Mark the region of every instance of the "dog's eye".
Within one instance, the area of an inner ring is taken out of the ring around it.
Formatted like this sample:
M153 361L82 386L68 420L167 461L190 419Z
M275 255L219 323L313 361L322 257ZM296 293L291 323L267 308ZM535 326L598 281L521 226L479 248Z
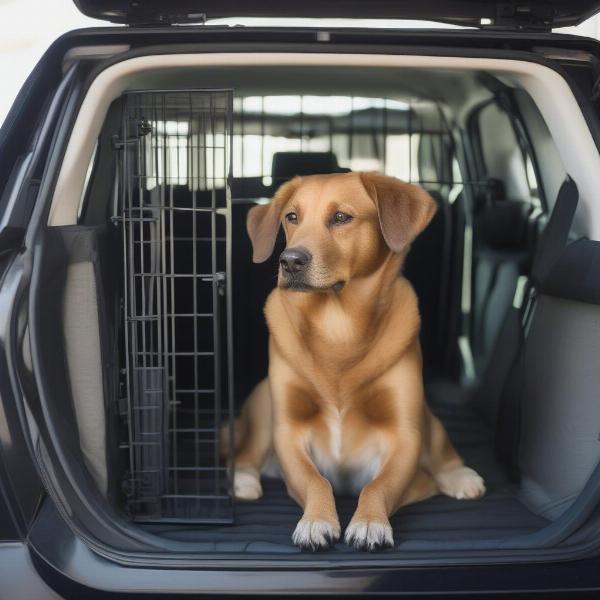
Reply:
M350 215L340 211L338 211L333 215L333 219L332 220L333 224L343 224L348 222L351 221L353 217Z
M285 215L285 219L290 223L295 224L297 224L298 220L297 214L294 212L290 212Z

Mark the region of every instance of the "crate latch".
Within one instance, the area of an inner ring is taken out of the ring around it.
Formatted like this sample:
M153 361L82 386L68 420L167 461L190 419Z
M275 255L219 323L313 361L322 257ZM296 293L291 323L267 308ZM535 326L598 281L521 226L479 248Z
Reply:
M224 296L225 292L226 282L226 272L217 272L213 275L209 275L201 277L201 281L216 281L217 285L218 295Z

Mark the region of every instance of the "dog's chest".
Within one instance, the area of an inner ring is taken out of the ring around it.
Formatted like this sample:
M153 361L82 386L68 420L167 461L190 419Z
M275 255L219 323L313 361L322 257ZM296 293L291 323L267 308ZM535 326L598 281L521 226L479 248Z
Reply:
M343 344L352 341L355 335L354 324L351 316L344 309L339 302L332 300L325 304L320 313L319 318L319 327L322 335L331 342Z
M310 451L313 462L321 474L330 481L336 493L345 493L358 494L363 487L376 476L380 466L380 457L374 444L370 444L368 439L358 438L348 423L346 412L333 409L322 415L322 426L310 445Z

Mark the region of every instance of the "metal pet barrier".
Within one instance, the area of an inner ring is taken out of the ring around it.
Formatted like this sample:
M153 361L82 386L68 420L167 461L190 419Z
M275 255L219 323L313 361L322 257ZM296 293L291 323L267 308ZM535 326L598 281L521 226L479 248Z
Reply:
M232 454L233 387L230 274L232 90L152 91L134 91L124 94L121 136L114 140L119 162L119 205L114 218L122 229L123 251L123 322L122 407L126 419L128 463L123 485L127 513L137 521L224 523L233 521L233 503L227 466L221 456L223 446Z

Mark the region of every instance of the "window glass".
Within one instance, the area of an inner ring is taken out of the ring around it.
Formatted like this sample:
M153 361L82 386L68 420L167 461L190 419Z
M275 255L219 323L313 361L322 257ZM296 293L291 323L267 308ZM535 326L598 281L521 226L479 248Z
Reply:
M500 179L505 185L507 198L531 202L535 206L539 206L539 190L532 159L521 144L509 115L497 105L493 103L483 108L478 115L483 164L486 178Z
M435 103L421 101L417 104L394 99L357 96L269 95L234 97L233 112L232 158L233 178L255 180L266 188L272 184L273 155L282 152L313 152L332 153L339 168L355 171L377 170L407 181L419 182L423 175L420 171L419 147L426 120L427 136L447 135L444 122ZM146 168L148 189L167 182L172 184L205 189L202 172L210 171L215 163L215 177L225 179L227 174L217 170L227 163L217 153L223 151L217 134L197 133L190 129L190 123L184 120L151 122L152 143L147 145ZM439 172L427 174L427 183L442 176ZM452 172L449 164L446 172Z

